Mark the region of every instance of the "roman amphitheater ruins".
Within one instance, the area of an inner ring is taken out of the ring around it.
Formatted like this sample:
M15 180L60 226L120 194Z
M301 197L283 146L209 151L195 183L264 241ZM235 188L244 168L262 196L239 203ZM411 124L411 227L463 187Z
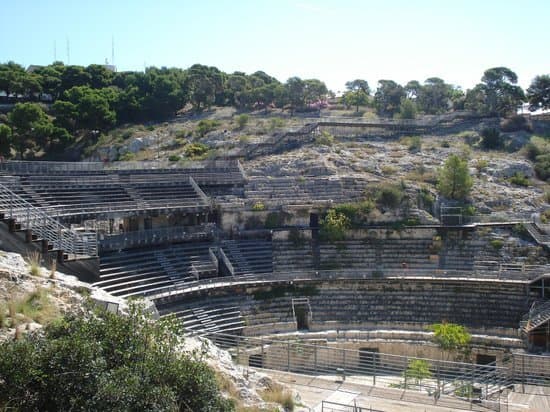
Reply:
M372 384L374 391L383 388L405 388L408 397L457 409L501 410L512 394L549 389L550 375L550 341L550 299L549 228L535 214L506 210L472 215L436 199L428 206L414 189L405 188L409 201L405 211L382 213L366 225L356 225L338 239L325 237L319 227L325 212L335 205L359 203L370 186L389 180L378 173L324 174L322 162L298 174L268 171L272 156L309 144L325 130L336 136L355 137L368 141L373 134L380 139L478 127L479 120L455 115L428 121L366 123L349 120L318 120L235 151L220 159L182 163L166 162L43 162L5 161L0 164L0 204L4 245L17 243L36 248L59 262L59 267L119 297L144 297L153 303L159 316L177 316L187 332L208 337L229 351L238 364L304 376L331 376L344 382ZM429 326L443 321L466 326L472 335L471 351L460 363L434 343ZM422 379L407 378L406 370L414 358L428 361L429 373Z

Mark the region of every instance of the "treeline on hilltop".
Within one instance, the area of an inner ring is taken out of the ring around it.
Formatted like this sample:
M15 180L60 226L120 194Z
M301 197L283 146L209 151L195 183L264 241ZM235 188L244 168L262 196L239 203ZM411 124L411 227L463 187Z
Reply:
M233 106L240 110L279 108L288 110L292 114L296 111L319 110L327 105L327 99L335 97L321 80L291 77L284 84L260 70L250 75L242 72L225 73L216 68L197 64L187 69L150 67L143 72L113 72L103 65L75 66L56 62L47 66L33 66L31 70L25 70L19 63L0 64L0 89L3 102L17 103L7 116L0 117L0 153L8 157L14 150L21 159L30 150L61 150L72 142L75 135L92 131L96 135L119 124L148 122L173 118L184 106L191 105L196 112L212 106ZM514 113L521 102L528 101L532 110L550 108L550 75L537 76L525 93L517 84L517 75L505 66L486 70L480 83L467 92L436 77L429 78L424 83L414 80L403 86L392 80L379 80L376 90L372 90L366 80L358 79L346 82L346 92L339 98L342 104L359 112L359 106L372 106L380 117L414 118L417 113L438 114L465 108L483 115L506 115ZM49 102L48 114L38 102Z

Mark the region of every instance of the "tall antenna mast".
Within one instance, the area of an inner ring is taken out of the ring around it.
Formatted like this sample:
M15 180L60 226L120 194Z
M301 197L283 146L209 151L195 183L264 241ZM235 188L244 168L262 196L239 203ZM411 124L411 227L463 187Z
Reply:
M56 46L56 42L54 39L54 60L53 60L54 62L57 61L57 53Z
M111 61L111 65L115 66L115 57L114 40L114 35L112 35L112 50Z
M70 65L70 46L69 39L70 38L66 37L66 46L67 60L67 64Z

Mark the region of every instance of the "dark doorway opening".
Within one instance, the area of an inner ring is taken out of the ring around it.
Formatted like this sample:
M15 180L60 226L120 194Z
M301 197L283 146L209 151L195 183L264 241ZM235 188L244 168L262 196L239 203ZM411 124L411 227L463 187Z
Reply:
M309 330L309 309L308 307L304 305L305 306L299 305L301 306L295 306L294 308L298 330Z
M485 365L494 364L496 361L496 356L483 354L477 354L476 357L476 364L481 365Z
M254 354L249 356L249 361L248 363L250 367L254 367L261 368L263 367L263 354Z
M359 348L359 367L362 372L371 374L376 370L380 363L380 357L378 348Z
M310 228L318 228L319 224L319 215L316 213L310 213L310 225L309 223Z

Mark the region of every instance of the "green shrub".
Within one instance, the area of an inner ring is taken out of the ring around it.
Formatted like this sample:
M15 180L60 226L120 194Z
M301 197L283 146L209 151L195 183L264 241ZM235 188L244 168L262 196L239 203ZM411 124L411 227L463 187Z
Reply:
M358 202L352 203L347 203L334 206L333 209L338 213L345 215L349 219L351 226L355 226L353 227L364 225L368 223L368 216L375 206L371 200L366 200Z
M180 156L176 155L170 155L168 159L168 160L172 162L176 162L180 160Z
M422 141L420 137L418 136L414 136L409 138L408 144L408 148L409 152L419 152L421 149L422 145Z
M415 119L417 114L417 108L415 102L410 99L404 98L402 98L400 104L398 117L401 119Z
M320 235L322 239L327 240L332 242L342 240L345 238L345 231L351 228L351 221L344 213L338 212L334 209L330 209L325 216L320 222Z
M538 156L542 154L541 148L531 141L525 145L523 149L525 155L528 160L535 161Z
M256 202L252 207L252 211L256 211L256 212L260 211L264 211L266 208L262 201L261 203L260 201L258 202Z
M501 250L504 245L504 241L500 239L492 239L489 243L493 249L497 250Z
M508 179L509 182L513 184L518 186L527 187L531 185L531 183L529 179L524 175L518 172L516 172L513 176Z
M503 141L501 137L499 129L495 128L486 128L482 130L481 135L482 136L481 145L484 149L495 150L503 148Z
M131 152L127 152L121 155L120 155L118 160L121 161L131 161L135 160L136 154Z
M199 122L195 130L195 134L199 137L203 137L208 133L214 130L218 127L220 126L220 122L216 120L204 119L200 121Z
M548 224L550 221L550 209L546 209L548 210L543 211L540 215L541 222L544 224Z
M321 135L320 135L316 137L315 142L317 145L328 146L332 146L334 143L334 136L330 134L330 133L326 131L322 131Z
M280 128L284 127L286 123L284 119L278 117L274 117L269 120L269 131L272 131L278 128Z
M485 159L479 159L475 162L474 166L479 174L487 169L487 168L489 164L487 160Z
M516 115L508 118L504 120L501 124L501 130L505 132L512 132L523 131L523 130L527 131L531 131L531 128L528 123L525 117L520 115Z
M432 211L435 200L435 197L431 194L429 190L425 188L421 188L418 193L418 199L419 203L425 210Z
M546 180L550 178L550 153L546 153L536 157L536 162L534 168L536 175L542 180Z
M38 336L0 343L0 406L17 405L18 410L66 411L70 410L109 411L147 410L152 411L234 411L233 403L222 398L217 385L214 372L201 359L199 354L191 355L180 350L180 327L173 319L153 321L136 305L130 304L129 314L124 316L103 312L93 312L89 308L85 313L67 317L50 325Z
M237 128L242 129L248 124L249 120L249 115L245 114L241 114L236 117Z
M432 374L430 370L430 364L428 361L421 359L413 359L408 362L407 369L403 372L403 376L407 379L414 379L416 384L420 384L422 380L431 378Z
M396 209L401 203L404 197L404 191L402 185L393 184L391 185L386 185L379 187L378 191L376 195L376 203L384 208L391 209Z
M200 143L191 143L185 147L184 152L186 156L192 158L196 158L204 156L209 150L209 148L207 145Z

